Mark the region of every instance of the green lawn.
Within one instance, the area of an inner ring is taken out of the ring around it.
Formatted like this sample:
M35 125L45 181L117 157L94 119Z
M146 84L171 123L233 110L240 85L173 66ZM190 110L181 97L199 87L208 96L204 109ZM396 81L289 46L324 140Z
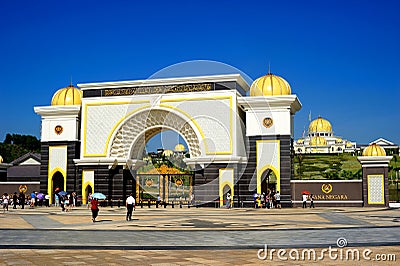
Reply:
M361 166L357 159L357 157L350 154L338 154L336 155L302 155L300 156L296 155L294 159L294 179L361 179Z
M361 164L357 161L357 156L350 154L344 153L342 154L332 155L328 154L324 155L323 154L315 155L295 155L294 160L294 179L361 179L362 175ZM389 165L389 180L393 175L394 177L397 170L400 180L400 159L398 155L395 155Z

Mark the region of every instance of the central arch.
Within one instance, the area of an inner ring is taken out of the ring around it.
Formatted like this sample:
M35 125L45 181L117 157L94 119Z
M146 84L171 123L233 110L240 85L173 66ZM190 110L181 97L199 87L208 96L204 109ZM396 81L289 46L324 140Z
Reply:
M132 115L119 127L114 136L110 146L110 157L119 158L124 158L141 159L143 156L143 152L145 144L151 138L155 135L164 130L173 130L180 134L184 139L188 146L190 156L193 158L201 155L201 151L198 136L191 124L191 118L185 118L168 110L160 109L148 109Z

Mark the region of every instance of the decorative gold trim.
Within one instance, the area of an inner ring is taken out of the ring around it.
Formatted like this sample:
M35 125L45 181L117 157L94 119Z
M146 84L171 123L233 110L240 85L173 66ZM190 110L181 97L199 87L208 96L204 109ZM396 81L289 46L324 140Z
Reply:
M52 180L53 176L56 172L60 172L62 175L64 179L64 185L63 190L67 189L66 188L66 185L67 169L63 169L61 167L57 166L52 169L50 167L52 158L51 154L53 149L60 149L64 148L66 153L65 160L67 160L68 151L66 145L62 145L60 146L49 146L49 152L48 171L48 193L46 193L50 196L49 203L49 204L53 204L53 196L54 192ZM67 168L67 161L65 161L66 168Z
M104 146L104 152L99 154L88 154L87 151L87 138L86 134L87 130L87 119L88 107L91 106L117 105L125 105L145 103L150 103L150 100L140 100L136 101L131 101L109 102L96 102L86 103L84 106L83 129L83 156L86 157L106 157L109 146L109 144L111 137L118 126L128 117L139 110L144 109L148 107L151 107L151 105L147 105L141 106L131 111L117 121L117 122L112 128L106 140L106 142Z
M206 152L206 155L229 155L233 153L233 142L232 138L233 130L233 119L232 110L233 102L233 98L230 94L229 96L215 96L205 97L193 98L185 97L166 99L161 99L159 103L170 102L195 101L204 100L229 99L230 114L229 112L230 118L229 133L230 137L229 141L230 141L229 145L230 145L229 151L222 151L210 152L207 143L206 138L200 126L196 120L190 115L186 112L174 106L169 105L165 104L160 104L160 107L170 108L175 110L183 114L191 120L195 125L199 131L203 140Z
M93 178L94 176L94 171L93 169L89 170L88 169L86 170L82 170L82 203L84 204L88 204L87 200L86 189L89 185L92 189L92 193L94 193L94 179L93 182L89 181L86 181L85 175L86 177L86 172L93 172Z
M220 203L220 207L222 207L224 206L223 199L223 189L227 184L230 188L231 192L231 198L235 197L234 196L234 168L220 168L219 171L219 191ZM221 184L221 180L222 172L225 172L223 171L229 172L227 171L232 171L231 180L224 180Z
M276 191L281 191L280 188L280 140L257 140L256 143L256 156L257 164L258 164L259 158L259 143L277 143L277 154L275 154L277 157L277 168L274 166L270 164L266 164L260 167L257 165L257 193L260 194L261 192L261 178L264 171L269 168L270 169L275 173L276 177Z
M384 184L385 180L384 179L384 175L380 174L370 174L372 175L367 175L367 180L368 198L368 204L385 204L385 197ZM370 200L371 192L370 180L374 177L380 177L382 180L382 185L381 189L382 195L382 201L378 202L373 202Z
M88 107L93 106L116 105L124 105L144 103L150 103L150 100L140 100L136 101L131 101L109 102L93 102L84 104L83 127L83 157L106 157L109 146L111 138L115 131L120 125L123 122L129 117L136 112L143 109L151 107L151 105L147 105L141 106L131 111L117 121L117 122L110 131L105 144L103 153L96 154L90 153L92 154L87 153L87 121ZM230 133L229 145L230 147L228 151L222 151L210 152L207 143L206 139L200 125L196 122L194 118L184 111L174 106L169 105L165 104L161 104L158 106L162 107L175 110L189 118L197 128L201 136L205 146L206 154L209 155L229 155L233 153L233 142L232 138L233 130L233 119L232 110L233 100L232 96L212 96L208 97L191 98L186 97L167 99L161 99L159 103L168 102L193 101L204 100L229 99L230 108L230 130L229 135Z

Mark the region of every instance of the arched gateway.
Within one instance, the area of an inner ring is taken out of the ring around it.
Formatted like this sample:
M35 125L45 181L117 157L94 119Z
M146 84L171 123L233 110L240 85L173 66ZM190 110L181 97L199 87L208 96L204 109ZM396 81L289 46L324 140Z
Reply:
M56 169L63 173L65 180L64 190L82 195L84 203L89 192L102 192L110 199L123 202L129 193L134 193L138 199L147 181L149 186L153 185L151 177L141 177L137 170L144 165L143 156L146 143L156 134L165 130L172 130L178 133L185 141L188 147L188 155L183 161L192 169L191 176L181 176L164 173L160 173L158 190L162 192L175 191L174 198L181 189L189 193L197 204L213 206L222 204L228 190L233 199L234 205L240 204L252 206L253 194L265 190L266 171L272 170L274 175L274 187L280 191L282 204L290 205L290 180L292 169L293 117L301 107L296 95L292 95L290 85L283 78L270 74L266 75L256 80L251 86L238 74L222 75L79 84L79 89L71 86L61 89L54 95L51 106L35 107L35 112L42 116L42 145L41 190L50 194L54 194L50 178ZM165 184L166 180L172 185Z
M167 129L176 131L184 138L189 147L189 152L192 157L197 157L201 154L200 147L199 138L197 137L198 133L194 130L192 121L188 120L176 113L176 110L160 109L156 107L136 112L126 118L122 124L115 133L111 142L109 156L116 158L122 158L141 159L145 145L149 139L162 131Z

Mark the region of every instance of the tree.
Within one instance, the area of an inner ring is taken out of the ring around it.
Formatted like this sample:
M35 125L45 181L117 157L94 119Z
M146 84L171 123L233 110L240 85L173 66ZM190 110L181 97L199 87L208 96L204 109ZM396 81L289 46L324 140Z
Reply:
M12 136L9 134L7 134L5 139L4 142L6 144L12 144Z
M29 152L40 152L40 142L35 136L15 134L6 134L5 138L4 143L0 143L0 155L3 157L4 161L8 163Z
M29 151L34 152L39 152L40 150L40 141L34 136L28 135L12 134L7 134L5 139L4 142L6 144L12 144L17 145Z

